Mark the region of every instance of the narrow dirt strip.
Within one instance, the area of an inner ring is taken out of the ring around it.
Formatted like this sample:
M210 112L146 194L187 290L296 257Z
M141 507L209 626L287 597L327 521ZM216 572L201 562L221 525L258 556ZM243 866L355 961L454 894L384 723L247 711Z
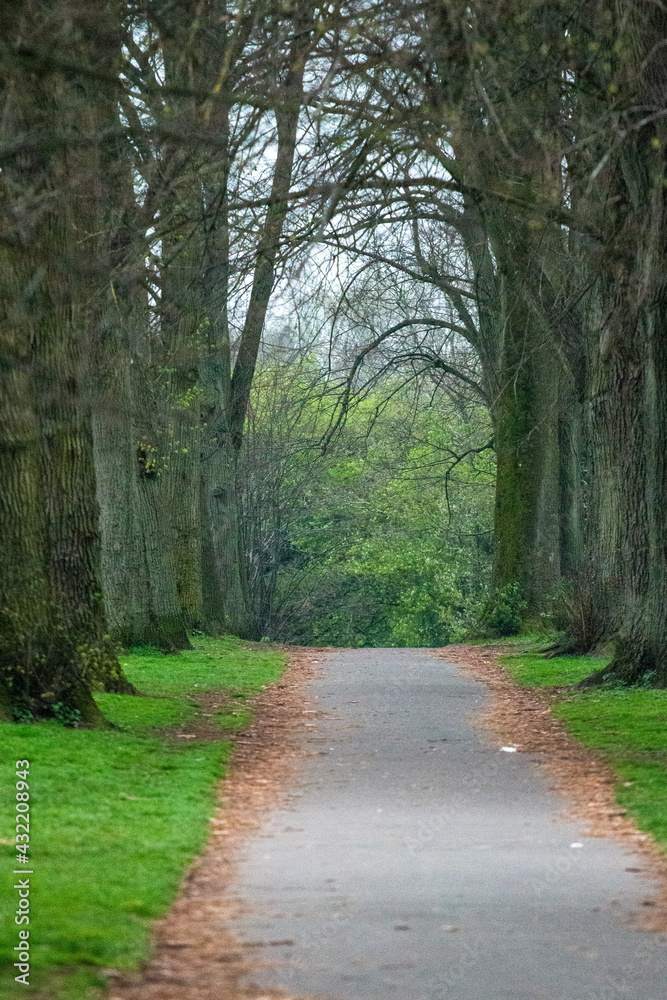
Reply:
M228 924L239 913L239 904L232 898L235 860L239 846L262 825L264 815L280 801L281 791L288 786L294 765L306 752L300 739L314 715L307 701L306 686L315 674L322 651L315 648L288 647L289 662L283 678L254 701L252 725L238 738L227 778L220 784L220 801L211 820L211 836L203 853L194 861L185 878L178 898L166 916L155 924L153 949L147 964L136 974L120 974L108 969L111 1000L260 1000L286 996L279 991L257 991L239 982L251 974L253 964L245 947L228 931Z

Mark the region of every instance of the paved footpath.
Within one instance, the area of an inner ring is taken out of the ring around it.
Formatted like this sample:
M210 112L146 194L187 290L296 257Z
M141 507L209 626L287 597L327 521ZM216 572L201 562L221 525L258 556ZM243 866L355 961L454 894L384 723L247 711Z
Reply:
M303 760L292 795L244 850L237 889L249 912L235 928L261 966L252 980L263 987L344 1000L667 1000L667 942L664 935L634 931L628 917L651 894L652 884L625 869L640 864L611 840L585 837L583 826L557 817L563 805L528 755L502 752L492 736L472 726L471 718L487 702L486 688L453 666L418 649L364 649L330 652L322 662L323 676L313 683L316 707L324 712L305 738L310 755Z

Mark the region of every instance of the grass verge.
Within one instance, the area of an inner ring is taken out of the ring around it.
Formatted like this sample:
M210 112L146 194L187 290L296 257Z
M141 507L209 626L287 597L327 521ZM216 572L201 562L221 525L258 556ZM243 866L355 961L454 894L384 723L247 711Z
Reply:
M563 720L568 730L583 743L597 751L610 765L617 778L615 792L618 803L633 816L639 828L653 836L662 849L667 851L667 690L602 686L590 689L562 691L553 706L553 714ZM608 663L608 659L587 657L559 657L548 659L529 651L501 657L502 661L520 685L538 687L562 687L575 684Z
M128 677L146 697L100 694L96 696L102 710L117 728L110 730L71 730L51 721L24 725L0 724L2 786L6 791L0 834L6 886L0 936L0 999L9 1000L21 995L57 1000L90 1000L106 982L102 969L134 969L147 952L151 922L165 912L175 895L188 862L202 849L214 803L216 783L223 775L232 745L229 734L246 724L250 713L245 700L281 676L284 656L269 649L245 648L236 638L212 639L194 638L195 649L168 657L154 650L136 651L121 658ZM16 861L13 811L16 760L30 759L30 905L30 987L14 982L19 929L13 921L18 893L11 888ZM206 708L204 738L185 739L201 722Z

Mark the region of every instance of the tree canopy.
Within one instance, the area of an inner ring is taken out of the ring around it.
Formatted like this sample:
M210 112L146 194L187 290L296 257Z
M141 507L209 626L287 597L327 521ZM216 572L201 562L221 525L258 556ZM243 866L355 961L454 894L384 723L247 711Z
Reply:
M120 644L184 648L191 629L320 643L441 644L460 634L474 619L514 627L543 615L560 599L562 647L584 651L604 640L616 650L604 678L667 685L667 374L666 286L667 12L651 0L477 0L354 2L9 0L0 11L0 469L0 663L4 712L26 704L38 715L68 701L95 718L90 686L127 689L115 654Z

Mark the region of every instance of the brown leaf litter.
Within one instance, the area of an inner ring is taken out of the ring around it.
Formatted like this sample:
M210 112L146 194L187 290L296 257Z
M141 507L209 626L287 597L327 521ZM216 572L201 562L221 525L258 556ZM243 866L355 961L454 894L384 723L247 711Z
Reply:
M281 681L267 689L252 703L253 719L248 728L233 738L236 746L227 776L220 786L220 801L211 820L211 834L204 852L191 864L178 898L164 918L154 924L152 956L137 974L105 970L110 983L110 1000L290 1000L283 992L256 989L247 981L256 965L248 946L235 938L228 927L240 910L240 903L232 898L236 853L247 837L261 827L266 812L278 804L297 763L305 753L299 738L314 713L307 700L306 685L316 672L323 650L312 647L284 647L290 660ZM214 723L198 716L196 722L184 725L183 734L205 739L212 738ZM209 692L204 709L214 710L227 707L219 693Z
M173 907L153 928L153 952L143 968L134 975L107 970L110 986L109 1000L290 1000L284 992L252 987L252 972L258 967L257 948L286 942L240 942L229 929L242 904L233 897L235 858L246 838L260 828L267 812L281 801L299 760L307 753L300 739L316 712L307 699L306 685L315 674L324 649L285 647L290 662L282 680L254 700L252 725L234 738L236 747L227 778L221 783L220 802L211 821L211 836L203 853L192 863ZM641 862L641 872L658 881L659 894L650 898L639 927L644 930L667 931L667 859L648 835L641 833L614 801L614 775L602 760L566 733L562 723L551 714L554 693L518 687L496 658L508 648L457 645L434 651L435 655L459 664L491 690L492 704L479 720L482 726L519 751L541 755L538 762L551 779L552 787L565 797L569 814L586 821L590 836L614 836ZM185 725L183 734L205 739L213 737L213 723L199 716L196 722ZM228 707L213 691L200 706L204 712Z
M460 665L475 679L481 681L489 688L492 698L490 707L478 716L478 723L505 744L516 747L518 752L540 754L537 764L548 774L552 788L563 796L566 802L564 810L569 816L585 821L588 835L595 837L613 837L629 852L641 858L641 868L633 866L627 870L637 871L654 881L644 903L646 909L635 915L638 928L647 931L667 932L667 857L651 836L639 830L632 818L618 804L613 793L618 780L607 763L568 733L563 723L551 713L551 706L559 696L557 689L536 689L519 686L497 659L511 651L505 646L452 645L435 651L434 655Z

